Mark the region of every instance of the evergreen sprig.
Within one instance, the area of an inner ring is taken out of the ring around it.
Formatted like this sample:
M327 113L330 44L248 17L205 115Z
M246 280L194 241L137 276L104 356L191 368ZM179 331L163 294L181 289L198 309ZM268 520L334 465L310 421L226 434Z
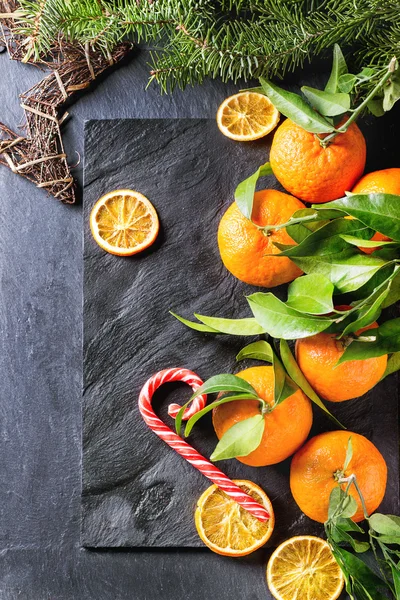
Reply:
M20 0L15 20L21 33L28 38L26 59L37 59L46 54L61 34L71 41L78 41L100 47L107 55L122 38L128 37L139 42L159 43L162 49L153 52L151 60L151 80L156 80L164 91L201 82L207 77L220 77L225 81L283 75L319 55L336 43L352 48L352 66L383 66L400 53L400 13L397 0L316 0L153 0L40 0ZM364 93L368 92L370 83L366 82Z

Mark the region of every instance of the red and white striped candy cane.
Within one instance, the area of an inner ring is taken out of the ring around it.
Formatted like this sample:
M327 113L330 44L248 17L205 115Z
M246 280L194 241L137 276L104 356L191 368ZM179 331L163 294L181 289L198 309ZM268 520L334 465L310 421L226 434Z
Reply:
M163 383L177 381L188 383L195 392L203 384L202 380L192 371L181 368L171 368L159 372L150 378L143 387L139 396L139 409L146 424L165 442L228 495L260 521L267 521L270 517L268 511L240 488L220 470L207 460L168 427L156 416L152 407L152 398L155 392ZM186 420L205 406L207 398L204 394L195 399L189 408L185 409L184 418ZM169 407L170 416L176 416L180 408L176 403Z

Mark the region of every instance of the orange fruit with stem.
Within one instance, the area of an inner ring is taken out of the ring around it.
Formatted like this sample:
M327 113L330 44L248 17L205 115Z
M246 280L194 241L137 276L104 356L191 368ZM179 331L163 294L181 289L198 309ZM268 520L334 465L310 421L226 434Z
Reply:
M311 428L313 418L311 405L310 401L300 389L281 403L274 407L274 374L272 366L256 366L237 373L238 376L251 384L261 399L266 402L269 410L265 415L265 429L259 446L247 456L237 457L240 462L252 466L264 466L279 463L293 454L306 440ZM214 409L212 417L213 425L218 438L220 439L230 427L243 420L254 416L260 413L260 402L253 400L241 400L222 404Z
M382 501L385 493L387 478L387 466L384 458L377 448L365 437L356 433L341 430L323 433L312 438L295 454L292 460L290 472L290 486L294 499L303 513L312 519L321 523L327 520L330 494L339 481L352 475L356 476L356 481L363 497L368 514L374 513ZM357 523L365 518L363 508L356 488L353 483L349 488L349 493L357 501L357 510L352 519ZM350 436L352 445L352 457L346 469L344 469L348 443ZM343 490L347 488L349 481L340 484Z
M276 130L273 140L270 153L270 163L275 176L286 190L295 196L305 201L313 203L322 203L343 197L346 191L350 190L361 176L365 168L366 156L366 144L363 134L355 123L351 124L345 133L338 134L327 147L323 147L318 136L305 130L287 118ZM320 138L327 137L321 134Z
M220 221L218 232L218 244L221 258L226 268L236 277L242 281L256 286L273 287L290 282L303 273L289 258L270 256L281 252L273 243L290 244L295 243L284 228L266 231L261 228L268 225L278 226L287 222L296 210L304 209L304 204L294 197L275 190L271 189L255 192L251 221L242 214L235 201L227 210Z
M363 176L357 183L351 191L355 194L384 193L396 195L400 195L400 168L390 168L369 173ZM390 241L390 238L378 232L376 232L371 239L378 241ZM369 254L379 247L366 248L360 247L363 252ZM399 207L400 205L400 198L399 200Z
M387 355L365 359L349 361L336 365L345 350L346 339L337 339L337 334L321 333L296 341L296 359L301 370L313 389L326 400L334 402L340 402L360 397L374 387L380 380L386 370L387 362ZM370 325L357 331L357 336L367 330L378 327L378 323L374 322Z

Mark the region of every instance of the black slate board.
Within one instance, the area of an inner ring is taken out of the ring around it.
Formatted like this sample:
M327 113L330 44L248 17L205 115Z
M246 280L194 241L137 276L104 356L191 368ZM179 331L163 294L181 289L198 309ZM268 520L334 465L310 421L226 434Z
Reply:
M193 523L193 512L197 498L210 483L151 433L142 421L137 408L138 392L148 377L160 369L170 366L183 366L193 369L204 379L216 373L237 371L234 356L249 339L205 336L187 329L168 315L169 308L190 317L194 311L237 317L249 315L243 295L254 289L235 280L224 268L220 260L216 243L216 231L220 217L233 198L233 191L238 182L267 160L269 139L249 144L236 144L220 135L213 120L179 119L175 120L133 120L91 121L86 124L84 210L84 358L82 544L88 547L202 547ZM95 201L108 190L123 187L137 189L151 199L158 211L162 225L158 240L150 250L136 257L123 259L106 254L97 247L88 229L88 216ZM381 510L398 513L398 473L397 387L396 377L387 379L363 398L334 407L334 412L350 429L368 436L379 448L389 464L388 488ZM277 518L277 526L271 541L272 546L293 534L321 533L320 527L302 515L292 499L288 484L289 461L267 468L251 468L234 461L225 461L219 465L230 476L250 479L261 485L272 498ZM156 402L162 417L172 424L165 412L170 401L185 402L191 392L186 386L164 386ZM209 421L203 420L189 439L207 457L217 441ZM314 410L314 434L334 427L318 410ZM266 185L281 189L271 177Z

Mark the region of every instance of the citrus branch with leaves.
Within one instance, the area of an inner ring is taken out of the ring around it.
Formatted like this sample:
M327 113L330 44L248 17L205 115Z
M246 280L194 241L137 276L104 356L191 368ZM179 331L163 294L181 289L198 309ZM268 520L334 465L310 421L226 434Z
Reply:
M399 566L400 550L400 517L375 513L369 516L362 493L355 474L344 475L350 466L353 452L350 436L348 443L345 462L342 470L337 477L338 486L332 490L329 505L328 519L325 523L325 532L335 558L341 568L345 578L347 592L352 600L382 600L388 596L396 600L400 599L400 570ZM351 519L357 511L357 502L350 492L353 486L360 501L368 528L366 532ZM359 555L365 553L371 560L371 553L373 562L364 560Z

